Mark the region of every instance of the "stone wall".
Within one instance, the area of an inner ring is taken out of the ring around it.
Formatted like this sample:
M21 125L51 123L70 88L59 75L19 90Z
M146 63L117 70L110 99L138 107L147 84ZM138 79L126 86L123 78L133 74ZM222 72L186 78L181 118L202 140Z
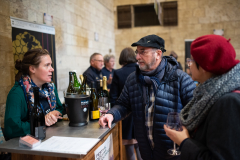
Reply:
M122 49L129 46L134 42L138 40L142 37L151 34L156 34L164 38L166 43L167 55L173 50L179 55L179 61L184 65L185 57L185 47L184 43L185 39L194 39L202 35L212 34L214 29L224 29L224 37L231 38L231 42L235 49L237 54L237 58L240 59L240 12L239 8L240 4L240 0L178 0L178 26L168 27L161 26L141 27L134 27L130 29L117 29L117 23L116 6L120 5L137 4L143 4L154 3L156 0L64 0L0 0L0 79L0 107L4 105L6 101L7 95L14 83L14 65L11 38L11 27L9 15L15 17L30 21L35 21L38 23L43 23L43 13L47 13L53 16L53 22L56 32L56 54L58 86L58 91L61 99L63 99L62 91L66 89L68 85L68 71L76 69L80 75L89 65L89 57L94 52L99 52L104 55L110 52L116 55L116 63ZM94 41L94 34L96 31L99 36L99 41ZM173 0L164 0L168 2ZM121 66L117 65L117 68Z
M60 98L63 100L63 90L67 89L68 83L68 72L73 69L77 70L78 74L82 74L89 66L89 58L92 53L97 52L101 53L104 55L109 53L110 49L113 55L115 52L114 18L113 5L113 0L0 0L0 79L0 107L4 105L6 102L7 95L14 83L15 78L14 71L14 59L12 51L10 15L11 16L19 18L33 22L34 21L41 24L43 23L43 13L53 15L53 22L56 32L55 39L56 37L56 63L58 90ZM99 36L99 41L94 41L94 35L95 31ZM0 115L4 115L1 112Z
M115 26L115 35L116 53L118 57L123 48L128 47L134 42L139 40L142 37L151 34L156 34L165 39L165 44L167 52L166 55L169 55L171 50L174 50L179 56L178 60L184 65L185 59L185 39L195 39L200 36L208 34L213 34L213 29L224 29L224 38L231 38L231 43L235 49L237 54L237 58L240 59L240 42L239 44L240 36L240 10L239 8L240 4L240 0L178 0L178 26L167 27L163 26L139 27L134 27L130 29L117 29L117 11L116 7L120 5L139 4L143 4L154 3L156 0L114 0ZM166 1L173 1L171 0L163 0Z

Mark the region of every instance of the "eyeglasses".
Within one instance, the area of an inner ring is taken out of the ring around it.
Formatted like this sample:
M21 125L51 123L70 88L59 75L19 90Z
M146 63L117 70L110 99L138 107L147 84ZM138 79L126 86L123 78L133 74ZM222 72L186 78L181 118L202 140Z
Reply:
M194 62L196 61L190 58L187 58L186 61L188 67L190 67L191 66L193 62Z
M137 55L138 53L141 57L142 56L146 55L149 51L147 50L143 50L137 51L136 49L135 54ZM153 51L155 50L150 50Z
M93 61L103 62L103 60L96 60L96 59Z
M145 53L145 50L143 50L137 51L136 49L135 53L136 55L139 54L141 56L145 55L146 51Z

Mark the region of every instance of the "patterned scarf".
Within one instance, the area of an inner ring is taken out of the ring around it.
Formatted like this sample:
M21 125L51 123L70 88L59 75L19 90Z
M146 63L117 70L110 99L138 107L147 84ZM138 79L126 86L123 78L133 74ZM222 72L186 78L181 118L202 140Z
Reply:
M19 81L20 84L24 92L25 98L28 106L29 112L30 114L34 104L34 98L33 87L37 87L37 86L31 79L28 75L22 75L22 76ZM42 85L42 89L39 89L39 94L40 98L47 98L51 111L55 110L56 106L56 97L54 91L54 84L52 83L46 83ZM43 110L44 112L44 108L40 102L41 107Z
M216 101L224 95L231 92L240 86L240 63L239 63L228 72L222 75L215 77L209 79L202 84L201 84L194 90L193 94L193 98L182 110L180 116L183 125L190 131L192 131L198 127L205 119L208 114L209 111Z
M153 88L155 94L156 92L156 91L159 85L161 84L160 81L163 78L164 74L165 70L164 70L167 64L167 60L164 56L160 64L155 70L147 72L141 71L142 74L139 74L138 79L139 77L139 80L143 86L152 85L153 85Z

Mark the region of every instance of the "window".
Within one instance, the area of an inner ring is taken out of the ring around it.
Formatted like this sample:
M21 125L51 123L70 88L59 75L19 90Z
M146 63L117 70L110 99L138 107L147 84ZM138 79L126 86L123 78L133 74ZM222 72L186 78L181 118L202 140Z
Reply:
M151 26L160 25L159 21L158 20L158 16L155 11L154 6L154 4L149 4L151 5L144 5L138 6L134 6L134 25L135 27L142 26Z
M131 13L131 6L129 5L125 6L118 6L117 9L118 26L118 28L131 28L132 19L131 16L132 18Z
M166 26L173 26L178 24L178 17L177 2L163 2L165 3L160 3L162 4L163 20L163 25Z
M155 11L153 2L152 4L138 5L133 5L117 6L118 29L127 28L143 26L153 26L160 25L158 18L158 16ZM161 2L162 11L161 20L163 24L161 25L166 26L174 26L178 25L178 14L177 1L172 1L174 2ZM134 20L134 24L132 27L132 20L133 22ZM132 19L133 16L133 20Z

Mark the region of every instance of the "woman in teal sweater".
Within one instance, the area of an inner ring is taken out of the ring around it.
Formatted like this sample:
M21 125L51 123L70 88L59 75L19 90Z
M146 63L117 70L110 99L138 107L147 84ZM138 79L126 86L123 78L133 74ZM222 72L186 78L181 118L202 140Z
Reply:
M40 103L45 115L45 122L46 126L50 126L56 123L61 118L63 108L61 103L59 99L57 91L54 85L51 81L53 71L51 58L47 50L43 49L33 49L26 52L22 61L17 59L15 67L19 71L15 78L15 83L13 87L10 91L8 95L6 105L4 127L5 125L5 136L10 139L16 137L25 136L26 134L30 134L30 126L29 115L34 104L33 91L33 87L39 87Z

